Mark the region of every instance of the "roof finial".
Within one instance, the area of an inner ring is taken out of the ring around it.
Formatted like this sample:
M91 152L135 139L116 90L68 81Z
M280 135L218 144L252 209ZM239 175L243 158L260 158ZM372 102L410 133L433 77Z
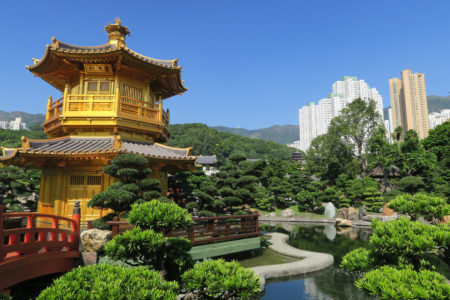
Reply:
M105 30L106 32L107 30L109 39L108 44L113 45L117 45L115 46L119 48L127 46L126 45L125 40L126 35L130 34L129 28L121 25L122 24L120 18L115 18L115 24L109 24L105 26Z

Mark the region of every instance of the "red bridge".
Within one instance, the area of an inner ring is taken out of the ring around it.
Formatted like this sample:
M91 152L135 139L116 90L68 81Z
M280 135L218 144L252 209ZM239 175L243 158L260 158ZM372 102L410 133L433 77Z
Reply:
M75 260L80 256L79 247L80 219L80 211L79 202L75 206L72 219L52 215L36 213L3 213L3 208L0 202L0 293L10 287L18 283L34 278L54 273L66 272L72 269L75 265ZM26 221L26 227L22 227L21 223Z

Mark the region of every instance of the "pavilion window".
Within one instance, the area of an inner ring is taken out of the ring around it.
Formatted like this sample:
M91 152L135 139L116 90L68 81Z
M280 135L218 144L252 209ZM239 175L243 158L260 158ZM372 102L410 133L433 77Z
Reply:
M85 177L81 175L74 175L70 177L70 185L84 185L85 179L84 181Z
M102 176L87 176L87 185L101 185L102 181Z
M99 81L95 80L97 81L87 81L87 85L86 90L87 88L87 93L100 93L102 94L111 92L111 85L112 87L111 81Z

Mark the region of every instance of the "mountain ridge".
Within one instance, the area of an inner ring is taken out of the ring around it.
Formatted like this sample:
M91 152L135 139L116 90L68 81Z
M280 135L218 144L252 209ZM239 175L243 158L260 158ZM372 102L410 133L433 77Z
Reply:
M215 129L222 132L227 132L235 134L246 137L255 138L271 141L282 144L288 144L293 142L299 140L299 129L298 125L274 125L269 127L265 128L249 130L244 128L234 128L223 126L212 126L211 128Z

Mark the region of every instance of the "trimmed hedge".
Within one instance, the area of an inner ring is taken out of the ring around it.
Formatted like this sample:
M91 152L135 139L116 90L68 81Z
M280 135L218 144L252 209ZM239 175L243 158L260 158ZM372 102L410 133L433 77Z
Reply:
M137 299L168 300L176 299L178 292L178 284L175 282L169 282L162 279L159 272L151 271L144 267L128 268L118 266L103 264L98 264L85 267L79 267L65 274L54 281L52 285L43 291L37 298L38 300L65 299L70 300L75 299L79 300L90 299Z
M372 295L380 296L383 299L450 299L450 285L447 284L443 276L436 272L427 270L415 271L411 269L398 269L388 266L384 266L380 268L366 273L362 279L356 281L355 285L359 288L366 290Z
M259 277L251 270L246 269L242 267L235 261L231 262L227 262L222 259L210 260L194 265L194 268L185 272L182 276L182 280L184 287L188 292L192 292L200 299L250 299L259 293Z

